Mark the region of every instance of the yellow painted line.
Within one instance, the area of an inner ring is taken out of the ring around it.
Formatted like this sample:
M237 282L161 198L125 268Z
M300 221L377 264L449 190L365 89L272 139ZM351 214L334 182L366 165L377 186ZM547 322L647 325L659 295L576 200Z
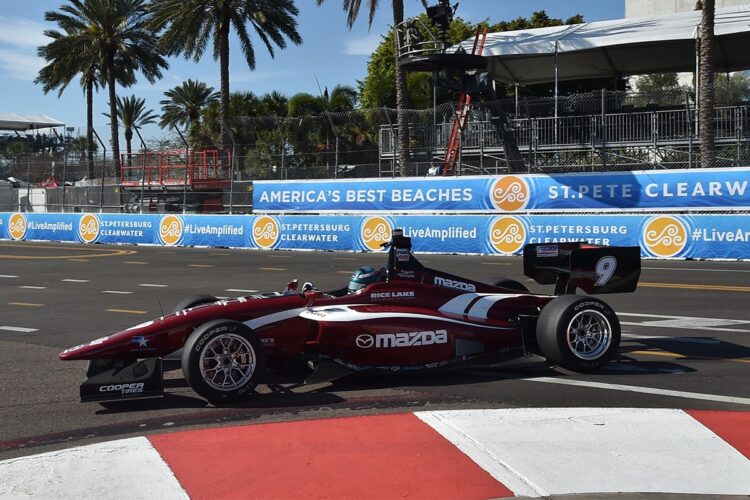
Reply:
M269 258L287 259L291 258L291 256L285 255L268 255Z
M68 260L78 262L89 262L89 259L85 258L68 258Z
M189 264L188 267L201 268L210 268L214 267L213 265L199 264Z
M265 271L287 271L287 269L285 268L266 267L265 267L260 267L262 268L258 268L258 270Z
M674 358L675 359L686 358L687 356L667 351L631 351L624 354L634 354L650 356L654 356Z
M232 254L226 253L212 253L209 255L214 256L229 256Z
M42 307L45 305L43 304L36 303L16 302L9 302L9 305L21 306L28 307Z
M148 262L138 261L125 261L125 264L140 265L145 265L149 264Z
M130 255L138 253L136 250L126 250L118 249L108 250L103 250L99 247L92 248L83 246L77 247L69 247L45 245L28 245L0 244L0 247L39 249L43 249L62 250L72 252L86 252L86 258L93 258L119 256ZM66 259L73 260L70 255L37 256L8 254L2 254L0 259L29 260L45 260Z
M713 360L726 361L740 363L746 363L750 364L750 358L724 358L712 356L688 356L666 351L630 351L623 354L636 354L650 356L656 356L667 357L675 359L680 359L689 358L699 360Z
M351 271L336 271L337 274L350 274L353 272Z
M661 283L640 282L637 286L642 287L663 288L678 289L703 290L740 292L750 292L750 287L700 284L683 284Z
M112 308L114 309L106 309L107 312L121 313L132 314L146 314L147 312L148 311L140 310L139 310L117 309Z
M512 264L510 263L504 263L496 262L498 263L492 262L482 262L481 265L503 266L509 266Z
M358 260L357 258L349 257L334 257L333 260L344 260L349 261Z

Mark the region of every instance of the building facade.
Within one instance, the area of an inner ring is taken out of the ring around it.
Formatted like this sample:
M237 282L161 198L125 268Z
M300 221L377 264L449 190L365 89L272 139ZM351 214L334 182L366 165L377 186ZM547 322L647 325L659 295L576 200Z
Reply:
M684 12L694 10L697 2L696 0L625 0L625 18L644 17L662 15L667 15L679 12ZM750 0L716 0L716 8L730 7L742 5L750 5Z

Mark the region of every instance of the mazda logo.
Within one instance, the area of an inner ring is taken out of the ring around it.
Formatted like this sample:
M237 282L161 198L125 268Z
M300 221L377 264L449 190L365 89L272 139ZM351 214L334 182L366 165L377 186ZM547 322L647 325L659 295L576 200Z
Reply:
M365 334L363 335L359 335L355 340L357 347L364 348L371 348L374 344L374 336Z

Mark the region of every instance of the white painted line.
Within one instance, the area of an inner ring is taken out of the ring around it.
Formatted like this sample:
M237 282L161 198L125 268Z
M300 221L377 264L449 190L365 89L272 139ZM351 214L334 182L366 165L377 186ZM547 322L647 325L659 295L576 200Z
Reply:
M19 288L28 289L40 290L48 288L45 286L19 286Z
M704 344L720 344L722 341L715 339L698 338L686 337L664 336L643 335L629 334L623 333L620 337L624 338L650 340L691 343ZM640 325L640 323L622 323L620 324L635 325Z
M85 283L89 282L89 280L79 279L63 279L60 281L64 282L81 283Z
M100 292L102 293L115 294L131 294L134 292L128 291L124 291L108 290L104 290Z
M168 287L168 285L164 284L155 284L143 283L138 285L138 286L145 287L150 287L161 288Z
M699 494L710 495L746 495L750 493L750 461L710 430L681 410L612 408L557 408L535 409L517 408L513 409L418 412L416 416L432 427L518 496L545 496L571 494L642 493Z
M750 333L750 329L740 329L728 328L710 327L683 325L676 326L673 324L659 324L659 322L645 322L641 323L635 322L621 322L621 325L650 327L661 328L675 328L706 331L723 332L727 332Z
M743 273L750 273L750 270L738 269L722 269L700 268L687 268L665 267L642 267L642 269L653 270L687 271L690 272L696 271L707 272L720 272Z
M187 499L188 497L171 470L145 436L127 439L61 450L32 456L0 461L0 498L162 498Z
M0 275L0 278L18 278L18 276L14 275Z
M637 386L605 383L558 378L546 377L537 377L533 378L523 378L518 380L566 385L627 392L641 393L675 397L686 399L692 399L744 405L750 405L750 398L727 396L671 390Z
M664 315L651 314L641 313L636 313L618 312L617 315L621 316L644 317L649 318L672 319L700 320L711 321L736 322L740 323L744 322L746 323L750 323L750 320L723 319L719 318L707 318L686 316Z
M32 328L19 327L9 326L0 326L0 330L10 331L24 333L29 333L33 332L38 331L38 329Z
M228 292L247 293L254 293L258 292L258 290L248 289L227 289L224 291Z
M725 328L722 326L741 325L746 325L750 326L750 320L743 320L720 318L709 318L685 316L661 315L655 314L639 313L617 312L618 316L624 317L647 318L659 319L657 321L627 322L621 322L622 325L664 328L671 328L728 332L750 333L750 329L743 329Z

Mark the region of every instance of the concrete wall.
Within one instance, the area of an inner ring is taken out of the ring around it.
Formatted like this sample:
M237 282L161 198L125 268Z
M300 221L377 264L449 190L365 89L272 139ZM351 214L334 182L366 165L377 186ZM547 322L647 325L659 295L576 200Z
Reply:
M666 15L678 12L690 11L695 9L696 0L625 0L625 18L653 16L656 15ZM744 5L750 4L750 0L716 0L716 8Z

